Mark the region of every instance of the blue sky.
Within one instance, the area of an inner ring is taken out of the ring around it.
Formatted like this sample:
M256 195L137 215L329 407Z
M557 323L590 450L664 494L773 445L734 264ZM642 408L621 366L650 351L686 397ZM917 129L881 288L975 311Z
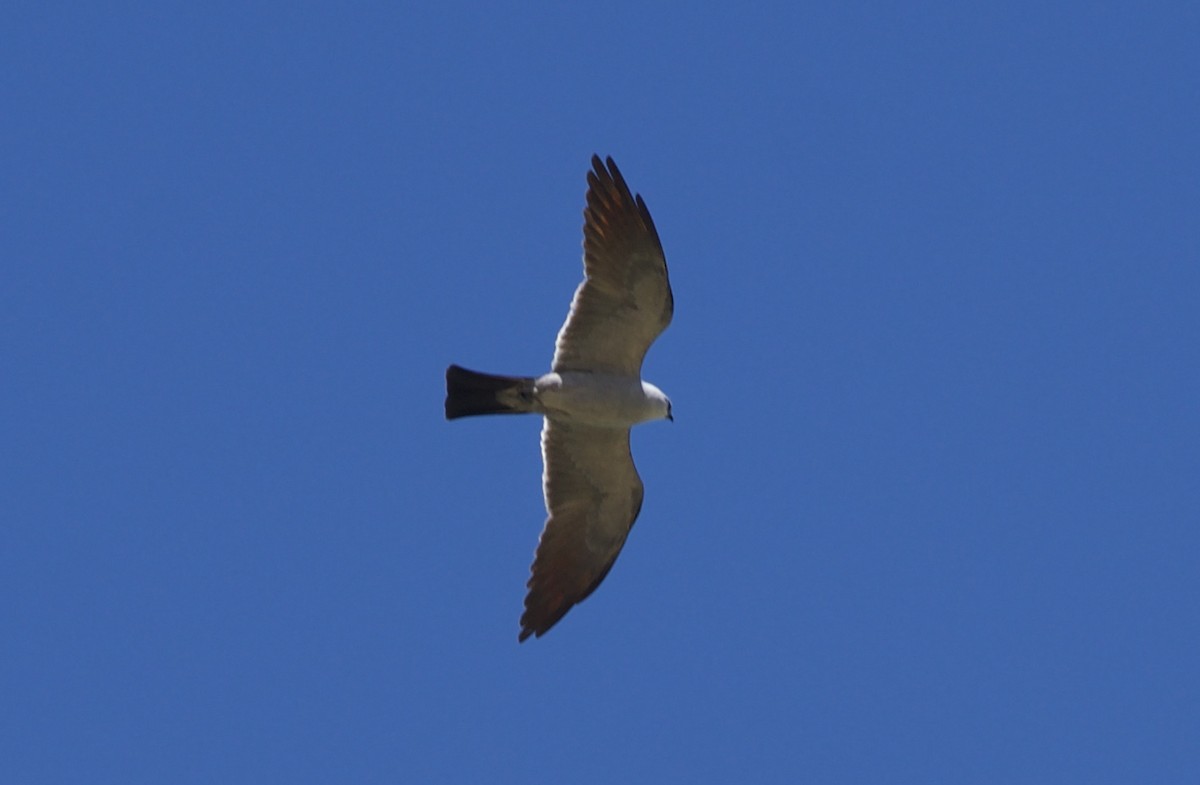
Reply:
M1200 775L1200 350L1200 14L1193 3L761 4L734 10L651 4L529 6L406 3L10 6L0 33L0 208L0 481L6 521L0 529L0 768L9 783L491 782L1194 783ZM543 372L579 274L584 178L591 154L612 155L653 213L671 266L676 320L649 353L644 373L673 397L676 422L642 425L633 437L646 503L626 549L602 588L542 639L516 644L525 578L543 518L536 418L442 419L443 371L450 362L510 374Z

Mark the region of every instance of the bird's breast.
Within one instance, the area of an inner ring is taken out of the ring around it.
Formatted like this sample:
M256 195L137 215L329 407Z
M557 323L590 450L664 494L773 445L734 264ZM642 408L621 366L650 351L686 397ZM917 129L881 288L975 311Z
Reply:
M654 413L645 395L640 378L596 373L565 372L547 374L536 381L535 394L546 415L568 421L597 426L626 428L653 417Z

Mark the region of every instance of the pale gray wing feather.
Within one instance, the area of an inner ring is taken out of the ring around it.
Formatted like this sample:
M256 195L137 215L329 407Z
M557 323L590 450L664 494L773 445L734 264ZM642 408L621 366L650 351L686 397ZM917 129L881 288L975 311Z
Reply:
M639 376L644 356L654 340L670 323L673 312L673 300L664 253L648 209L640 196L633 196L611 157L604 164L594 155L592 172L588 173L587 205L584 214L584 280L576 290L568 315L558 335L552 367L553 371L593 371Z
M540 637L598 586L613 565L642 506L643 484L635 468L629 446L629 430L568 424L546 418L542 433L542 448L544 464L543 485L548 516L535 556L521 623L520 641L534 634Z

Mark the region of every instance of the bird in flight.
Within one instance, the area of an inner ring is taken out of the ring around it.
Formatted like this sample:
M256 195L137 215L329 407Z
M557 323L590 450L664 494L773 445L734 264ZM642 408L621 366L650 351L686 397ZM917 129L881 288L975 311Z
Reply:
M533 413L542 415L543 493L548 514L535 555L520 623L519 641L546 633L574 606L590 595L605 578L620 552L642 506L644 489L630 453L630 427L656 418L673 420L670 400L659 388L641 379L641 368L647 349L672 320L673 300L664 253L654 223L641 196L632 194L612 158L593 156L584 210L583 280L576 290L566 319L558 334L550 372L535 378L486 374L451 365L447 370L446 419L485 414Z

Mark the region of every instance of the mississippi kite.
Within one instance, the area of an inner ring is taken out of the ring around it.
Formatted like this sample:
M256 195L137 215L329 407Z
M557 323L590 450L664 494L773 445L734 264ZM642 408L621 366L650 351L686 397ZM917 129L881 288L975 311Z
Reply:
M672 419L671 402L659 388L641 380L641 365L650 345L672 320L673 301L664 254L652 218L640 195L633 196L612 159L593 156L584 211L583 281L577 289L557 339L550 373L537 377L501 376L474 372L452 364L447 370L446 419L482 414L531 413L542 414L543 489L548 516L537 547L521 621L520 642L532 635L540 637L599 586L620 553L643 502L643 486L630 453L630 427L652 419Z

